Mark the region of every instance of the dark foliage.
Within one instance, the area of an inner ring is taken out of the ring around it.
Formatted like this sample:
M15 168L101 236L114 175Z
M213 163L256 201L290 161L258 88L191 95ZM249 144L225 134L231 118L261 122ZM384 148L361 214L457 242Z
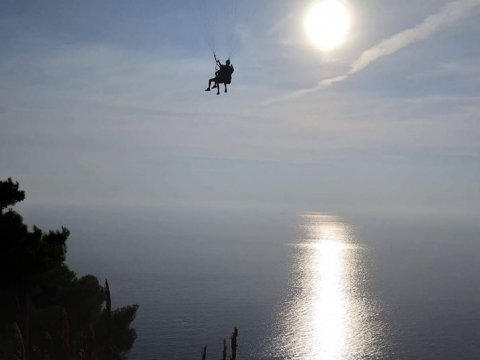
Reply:
M227 360L227 344L225 338L223 342L223 347L222 360Z
M0 294L0 359L47 359L56 360L83 359L87 360L120 359L130 350L136 337L135 330L130 327L139 306L134 305L112 310L110 294L107 282L105 288L101 286L97 278L91 274L80 278L65 264L67 239L70 233L65 227L55 231L44 232L35 226L30 230L23 222L23 218L10 207L25 199L25 193L19 189L19 184L10 179L0 182Z
M231 355L230 359L232 360L236 360L237 356L237 349L238 345L237 341L238 337L238 330L235 326L234 331L231 337Z
M19 191L19 182L13 182L11 178L8 178L7 181L0 182L0 215L4 209L15 204L15 203L23 201L25 197L24 191Z
M238 338L238 329L235 327L231 337L231 353L230 360L236 360L237 358ZM223 341L223 347L222 358L223 360L227 360L228 355L228 351L227 342L225 338ZM202 353L202 360L206 360L207 358L207 347L206 344L203 348Z

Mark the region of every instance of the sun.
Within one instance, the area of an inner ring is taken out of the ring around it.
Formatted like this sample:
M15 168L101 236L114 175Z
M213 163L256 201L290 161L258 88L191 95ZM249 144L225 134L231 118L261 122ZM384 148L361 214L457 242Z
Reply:
M337 0L324 0L313 4L309 9L304 20L304 28L308 38L313 44L317 48L322 51L329 51L333 50L343 43L346 39L350 28L350 13L348 8L343 1Z

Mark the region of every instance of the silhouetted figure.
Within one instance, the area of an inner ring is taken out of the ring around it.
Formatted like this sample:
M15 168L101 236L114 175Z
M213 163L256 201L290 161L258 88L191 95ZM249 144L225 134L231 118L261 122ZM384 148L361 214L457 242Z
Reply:
M217 58L216 65L218 70L215 73L215 77L209 80L208 87L205 91L210 91L212 82L214 83L213 89L217 88L217 95L220 95L219 84L224 83L225 93L227 92L227 84L231 84L232 76L234 69L231 64L229 59L227 59L225 65L221 64L221 63Z

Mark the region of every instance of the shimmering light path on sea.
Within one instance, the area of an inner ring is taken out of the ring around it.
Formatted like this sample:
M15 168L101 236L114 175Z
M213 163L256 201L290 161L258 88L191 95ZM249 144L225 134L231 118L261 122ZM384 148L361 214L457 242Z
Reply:
M382 332L382 326L378 319L379 306L369 294L367 263L365 256L366 250L356 241L352 229L337 217L316 213L301 214L300 233L298 240L293 246L295 251L290 282L289 294L277 325L277 333L270 352L270 356L301 360L322 359L352 359L380 357L379 336Z

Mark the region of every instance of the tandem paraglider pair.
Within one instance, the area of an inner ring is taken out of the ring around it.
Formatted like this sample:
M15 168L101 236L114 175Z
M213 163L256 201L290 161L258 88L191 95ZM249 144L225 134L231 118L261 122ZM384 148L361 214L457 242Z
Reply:
M227 93L227 84L231 84L232 76L234 69L233 65L230 63L230 59L226 60L225 64L223 64L217 59L215 55L214 55L216 62L216 68L215 77L210 79L209 80L207 89L204 90L210 92L212 83L214 83L213 89L217 88L217 95L221 94L220 93L220 89L219 85L224 83L224 92Z

